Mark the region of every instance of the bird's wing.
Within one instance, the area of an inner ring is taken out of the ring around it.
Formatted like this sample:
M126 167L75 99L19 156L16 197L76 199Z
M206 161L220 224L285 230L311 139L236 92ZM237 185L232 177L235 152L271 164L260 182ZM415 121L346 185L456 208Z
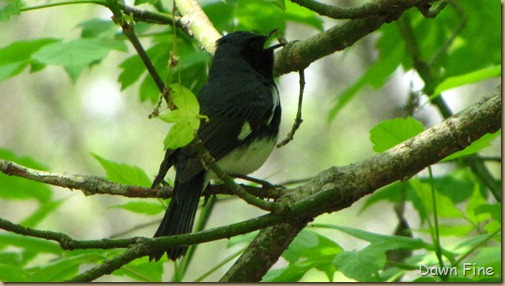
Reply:
M213 85L207 85L202 89L199 99L201 107L201 113L209 117L209 121L203 121L198 131L198 137L214 159L218 160L234 149L244 144L248 144L255 136L250 136L261 127L269 125L272 119L274 111L279 102L272 99L273 86L270 87L257 80L246 81L243 85L233 85L233 87L226 83L219 85L222 81ZM195 174L202 170L203 167L200 159L195 153L191 146L183 147L183 152L188 155L189 160L184 169L181 173L180 180L184 181L190 178Z

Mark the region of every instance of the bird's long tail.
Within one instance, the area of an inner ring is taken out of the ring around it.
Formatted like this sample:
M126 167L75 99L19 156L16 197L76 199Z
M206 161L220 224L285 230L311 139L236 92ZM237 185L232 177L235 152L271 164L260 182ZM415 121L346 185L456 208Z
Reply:
M191 233L200 196L204 187L205 177L205 171L202 171L186 182L177 182L177 177L174 189L174 195L170 202L167 210L158 229L153 237L169 236L180 234ZM185 254L187 250L187 246L177 246L166 251L168 257L174 261ZM150 261L153 260L158 261L163 255L165 251L155 251L150 254Z

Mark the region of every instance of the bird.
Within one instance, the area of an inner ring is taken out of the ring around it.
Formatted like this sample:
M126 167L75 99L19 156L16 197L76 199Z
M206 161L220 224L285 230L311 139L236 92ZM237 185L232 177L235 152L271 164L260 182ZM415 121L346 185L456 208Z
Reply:
M214 159L219 167L229 175L247 175L261 167L270 155L277 141L281 116L281 107L279 93L273 77L274 57L274 50L284 45L282 43L265 48L266 42L276 30L264 35L244 31L232 32L218 39L214 56L210 66L207 81L198 94L198 99L201 114L208 118L201 120L196 136ZM173 195L161 223L154 236L159 237L191 233L200 197L212 179L216 179L216 175L203 164L194 147L190 144L184 147L167 150L151 188L154 189L162 183L167 172L171 167L175 168ZM165 253L170 260L174 261L184 256L188 246L176 246L165 251L152 251L149 256L149 260L159 261Z

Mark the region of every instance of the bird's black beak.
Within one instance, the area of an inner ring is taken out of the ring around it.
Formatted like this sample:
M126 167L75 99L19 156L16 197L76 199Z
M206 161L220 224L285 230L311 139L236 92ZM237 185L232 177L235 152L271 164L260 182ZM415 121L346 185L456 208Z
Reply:
M278 28L274 29L272 31L265 35L265 40L267 40L274 34L278 31Z
M272 31L265 35L265 41L266 41L274 34L278 31L278 28L277 28L273 30ZM281 43L277 44L266 49L270 50L274 50L278 48L282 47L286 44L284 43Z

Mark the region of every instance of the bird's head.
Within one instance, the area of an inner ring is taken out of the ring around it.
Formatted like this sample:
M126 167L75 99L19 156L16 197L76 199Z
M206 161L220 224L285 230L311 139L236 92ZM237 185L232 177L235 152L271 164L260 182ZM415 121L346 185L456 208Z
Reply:
M239 57L245 60L253 69L266 78L272 78L273 63L274 61L273 50L283 45L281 44L266 48L264 46L266 42L277 30L276 29L265 35L260 35L245 31L239 31L228 34L224 36L217 41L217 47L215 55L215 59L220 57L224 60L235 57Z

